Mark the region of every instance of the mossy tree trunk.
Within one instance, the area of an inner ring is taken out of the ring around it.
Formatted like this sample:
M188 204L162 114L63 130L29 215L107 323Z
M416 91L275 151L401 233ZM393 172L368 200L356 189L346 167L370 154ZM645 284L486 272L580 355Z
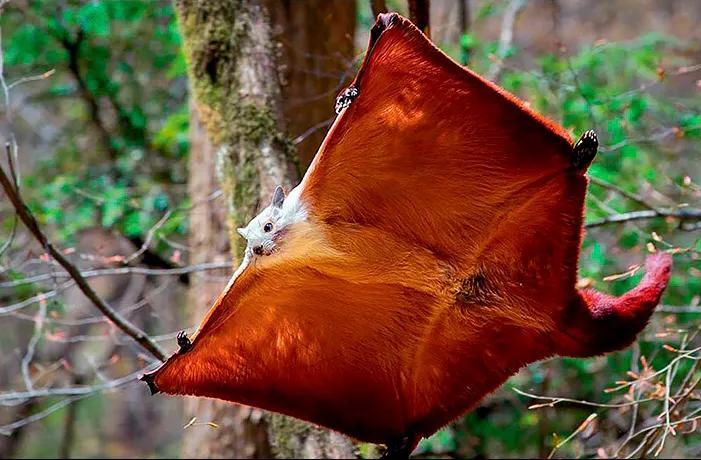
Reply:
M298 179L291 157L291 145L284 133L280 80L277 63L277 47L273 41L267 12L260 0L176 0L175 4L188 66L192 103L191 152L189 188L194 206L191 215L191 262L215 259L228 246L236 264L243 250L243 242L234 229L244 224L268 201L274 186L279 184L289 189ZM201 421L214 421L220 428L185 432L183 454L188 457L250 458L267 456L272 451L280 457L348 458L354 455L354 445L346 438L292 419L276 415L262 415L260 411L201 399L190 401L190 411ZM195 303L193 314L198 321L221 285L194 282L190 299ZM221 186L225 207L223 213L216 213L216 202L208 199L215 186L212 180L215 172ZM228 238L220 239L227 230Z
M217 151L200 119L193 99L190 111L190 147L188 192L193 204L190 214L189 261L193 264L227 260L231 258L229 237L227 229L227 215L221 194L217 193L220 187L216 175ZM262 411L241 407L214 400L193 398L186 401L186 411L201 422L215 421L219 428L213 429L207 425L194 425L184 431L182 458L268 458L271 454L266 425ZM204 276L191 276L188 296L189 315L191 323L199 322L225 285L228 272L222 273L208 273Z

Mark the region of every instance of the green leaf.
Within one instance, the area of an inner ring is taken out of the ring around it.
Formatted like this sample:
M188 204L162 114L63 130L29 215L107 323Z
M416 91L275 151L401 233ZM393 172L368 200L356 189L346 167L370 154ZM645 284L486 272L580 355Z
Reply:
M105 4L101 2L89 2L78 9L76 16L77 22L86 33L101 37L109 36L110 30L110 21Z

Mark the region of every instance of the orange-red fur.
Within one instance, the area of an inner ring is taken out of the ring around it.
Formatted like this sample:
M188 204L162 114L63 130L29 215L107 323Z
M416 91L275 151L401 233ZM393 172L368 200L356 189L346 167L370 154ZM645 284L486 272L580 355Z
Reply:
M575 290L586 178L571 165L572 140L561 128L531 112L512 96L449 60L404 19L384 16L386 27L377 33L356 81L360 95L336 120L302 184L301 199L309 213L307 221L292 225L273 256L256 259L215 303L186 353L176 354L154 374L154 386L167 393L214 397L292 415L376 443L408 436L426 436L475 405L525 364L557 354L587 356L625 347L644 326L668 281L670 257L659 253L648 264L648 273L637 289L619 299L591 291Z

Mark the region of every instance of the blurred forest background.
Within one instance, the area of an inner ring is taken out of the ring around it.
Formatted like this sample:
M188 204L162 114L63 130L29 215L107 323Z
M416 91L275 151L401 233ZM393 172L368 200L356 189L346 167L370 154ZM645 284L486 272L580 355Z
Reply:
M2 152L0 162L48 240L40 244L3 193L0 211L0 457L157 457L374 456L375 449L285 418L209 401L151 396L137 378L155 359L110 322L83 294L51 249L76 266L99 297L170 353L176 349L176 332L192 329L226 281L241 250L229 230L247 221L275 184L293 185L300 178L334 117L333 100L353 76L364 53L375 12L384 8L404 14L429 2L358 0L149 0L3 0L0 19L1 47L0 83ZM430 31L433 41L452 57L510 90L578 136L587 129L596 129L603 147L591 168L580 283L616 294L628 290L639 278L636 268L648 251L666 250L675 254L672 282L650 325L632 349L596 359L554 359L528 366L472 412L421 443L414 455L451 458L528 457L700 457L701 320L701 2L694 0L531 0L431 0Z

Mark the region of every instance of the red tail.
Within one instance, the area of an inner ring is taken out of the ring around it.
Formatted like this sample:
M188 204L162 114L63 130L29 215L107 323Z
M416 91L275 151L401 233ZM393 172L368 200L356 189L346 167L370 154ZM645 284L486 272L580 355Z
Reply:
M669 281L672 263L671 255L664 253L657 253L648 257L645 264L646 273L637 287L620 297L615 297L589 289L580 291L567 310L563 325L557 338L558 354L569 356L586 357L621 349L630 345L646 325Z

